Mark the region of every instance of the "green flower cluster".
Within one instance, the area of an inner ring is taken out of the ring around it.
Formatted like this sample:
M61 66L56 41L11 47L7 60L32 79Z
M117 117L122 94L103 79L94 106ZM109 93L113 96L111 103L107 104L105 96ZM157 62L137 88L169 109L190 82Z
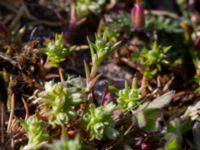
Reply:
M43 50L48 56L48 59L50 62L52 66L57 66L57 64L65 60L66 57L73 51L75 47L74 46L67 48L65 47L64 43L63 34L59 35L60 34L56 34L55 37L55 39L49 42L45 45L45 49L44 47Z
M138 88L137 85L135 78L132 83L132 85L133 86L129 87L126 82L125 87L125 88L121 90L119 90L118 95L117 101L118 103L118 107L125 111L130 111L134 109L141 104L142 95L141 94L143 88Z
M91 105L91 106L84 115L83 117L86 127L86 129L90 131L91 140L96 139L100 140L106 137L107 138L113 140L115 140L119 134L119 132L114 128L115 124L112 114L116 107L113 103L106 104L108 105L97 107L97 108L93 105Z
M82 101L82 97L81 90L79 87L75 86L70 86L68 82L70 81L55 83L51 81L45 84L45 90L41 92L38 94L38 98L34 101L34 103L38 103L40 106L41 111L40 112L47 117L50 123L51 124L55 127L57 125L62 125L69 122L71 120L69 119L74 119L77 115L77 113L75 107L76 106Z

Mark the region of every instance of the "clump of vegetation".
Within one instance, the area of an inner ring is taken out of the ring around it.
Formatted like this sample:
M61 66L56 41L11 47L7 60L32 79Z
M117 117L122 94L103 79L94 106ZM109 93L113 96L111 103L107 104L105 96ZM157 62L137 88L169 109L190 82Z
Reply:
M114 110L116 109L116 106L112 103L107 104L107 105L99 107L96 108L94 105L90 105L90 106L86 112L83 117L84 118L84 122L86 126L86 129L89 130L90 134L91 140L96 139L101 140L107 138L111 140L115 140L118 137L119 133L114 127L115 127L115 122L112 115Z
M90 50L91 54L92 62L94 70L97 70L98 67L103 61L106 58L117 48L118 45L119 47L120 42L117 41L116 37L111 34L113 33L110 33L107 31L103 32L102 34L96 35L96 38L95 43L90 42L90 40L88 41L89 43Z
M0 71L0 141L1 149L11 149L38 150L42 149L57 150L87 150L94 149L103 150L108 149L143 150L167 150L190 149L200 149L200 104L199 100L200 94L200 37L199 19L200 15L200 2L196 0L189 1L185 0L159 1L135 0L134 2L113 0L94 0L44 1L24 1L0 2ZM47 40L55 34L55 39Z
M126 82L125 87L125 88L121 90L119 90L118 95L118 96L117 100L119 108L123 109L125 111L130 111L134 109L140 105L141 103L142 97L141 93L142 93L143 88L138 88L137 86L137 82L135 78L132 83L132 85L133 86L129 87Z
M48 58L48 62L49 60L52 66L56 66L59 62L60 63L65 60L67 56L69 56L74 49L75 48L74 46L72 47L66 48L64 44L63 34L56 34L55 37L55 39L49 42L45 45L45 48L41 49L47 54Z
M145 48L140 51L138 55L135 55L138 57L139 55L139 59L137 60L135 56L134 57L133 55L132 61L135 62L135 61L140 63L140 64L144 65L145 69L144 70L144 75L149 79L153 78L154 75L159 71L161 71L161 66L169 64L168 58L167 56L167 52L170 50L171 46L165 47L159 47L157 43L158 42L154 42L151 49L149 49Z
M40 114L48 118L49 123L54 126L61 125L61 126L67 123L72 119L75 119L77 115L77 113L75 107L82 102L82 95L80 89L80 88L73 86L68 85L67 82L53 83L55 82L52 81L45 83L45 88L43 92L38 93L38 97L35 101L34 99L34 103L39 104L40 110Z

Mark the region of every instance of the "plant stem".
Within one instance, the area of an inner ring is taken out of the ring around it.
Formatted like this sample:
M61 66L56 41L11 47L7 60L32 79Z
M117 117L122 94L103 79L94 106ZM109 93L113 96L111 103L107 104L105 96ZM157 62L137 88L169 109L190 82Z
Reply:
M61 82L64 82L63 69L60 67L58 67L58 70Z

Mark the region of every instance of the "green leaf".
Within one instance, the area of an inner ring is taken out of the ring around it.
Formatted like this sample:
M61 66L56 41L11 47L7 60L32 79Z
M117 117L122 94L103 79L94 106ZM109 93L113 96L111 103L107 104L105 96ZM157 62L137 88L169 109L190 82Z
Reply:
M170 91L161 96L155 99L151 102L149 104L147 107L149 109L160 109L167 106L171 101L174 95L175 95L175 91Z

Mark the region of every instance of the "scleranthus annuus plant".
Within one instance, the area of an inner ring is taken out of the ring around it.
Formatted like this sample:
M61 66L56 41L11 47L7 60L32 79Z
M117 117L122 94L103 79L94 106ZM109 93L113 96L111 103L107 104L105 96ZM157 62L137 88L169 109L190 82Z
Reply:
M69 47L65 47L64 43L63 34L56 34L54 40L52 40L45 45L45 48L41 49L47 54L48 58L48 60L51 64L53 66L57 66L58 63L60 63L66 59L66 57L70 55L73 50L74 50L75 46Z
M99 66L119 45L121 43L117 41L116 37L112 35L112 33L107 32L109 31L105 31L101 34L96 35L96 39L94 43L93 43L89 40L88 39L91 54L92 60L92 76L95 76L97 70Z
M143 89L142 87L140 88L137 87L136 79L134 79L132 83L132 85L130 88L126 82L125 84L125 88L121 90L119 90L118 95L117 101L118 103L118 107L124 111L130 111L134 109L140 105L141 104L142 96L141 94Z
M158 42L154 42L151 49L143 49L140 55L139 60L141 64L145 65L144 75L148 78L150 79L151 78L159 71L161 71L161 66L165 64L169 64L169 59L168 61L167 53L171 48L171 46L163 47L160 46L156 43ZM151 68L153 67L154 69Z
M54 127L58 125L63 125L76 118L77 114L76 109L76 107L82 100L81 88L78 87L73 85L69 85L69 82L61 82L55 83L52 81L45 83L45 88L43 92L38 93L38 98L33 102L39 104L40 112L41 115L48 118L49 123Z
M112 115L114 110L116 109L116 105L115 105L112 103L108 103L107 105L98 107L92 104L85 113L83 117L84 123L86 127L86 128L90 133L91 140L96 139L100 140L104 138L104 139L107 138L111 140L115 140L118 137L119 133L114 127L115 127L115 120L114 120Z
M23 150L36 150L41 148L46 142L47 140L48 142L49 136L49 135L46 129L45 124L45 123L40 120L35 116L31 116L26 120L21 122L22 125L26 132L26 134L28 138L28 143L24 148L23 146Z
M157 42L155 41L149 50L149 48L144 48L137 52L137 54L133 55L131 59L132 63L137 63L142 65L144 67L142 68L144 76L148 79L152 79L158 72L162 70L162 66L164 65L168 65L169 63L168 55L167 55L169 50L171 49L171 46L159 46Z

